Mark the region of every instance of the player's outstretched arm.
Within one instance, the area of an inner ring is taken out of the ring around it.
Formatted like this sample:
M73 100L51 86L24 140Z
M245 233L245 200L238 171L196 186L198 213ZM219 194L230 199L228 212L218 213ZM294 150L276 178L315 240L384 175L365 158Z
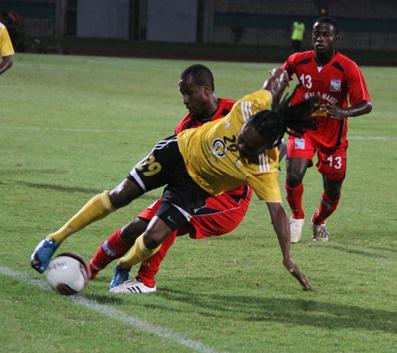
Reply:
M372 106L371 102L363 101L349 108L344 109L340 108L335 105L329 105L325 106L325 110L330 114L332 119L333 118L339 120L343 119L347 117L351 117L358 116L370 113L372 110Z
M277 108L282 95L285 89L289 84L288 72L281 68L275 68L271 70L269 78L265 81L263 85L263 89L268 91L271 93L273 100L272 107Z
M292 258L290 242L290 229L287 215L284 208L281 203L273 202L267 202L267 204L271 218L273 226L277 235L282 253L283 257L283 264L287 269L291 275L293 275L300 283L305 290L311 289L311 285L309 281L303 273L299 269Z

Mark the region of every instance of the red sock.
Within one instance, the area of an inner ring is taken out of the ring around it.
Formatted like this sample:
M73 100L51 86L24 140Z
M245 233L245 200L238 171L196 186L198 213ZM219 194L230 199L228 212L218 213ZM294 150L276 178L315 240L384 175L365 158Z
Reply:
M320 205L318 209L313 216L312 221L313 224L315 224L319 225L324 223L326 219L327 218L335 211L339 202L340 197L334 200L332 200L327 196L325 192L323 192L323 193L320 200Z
M288 184L285 184L285 189L287 194L286 198L292 212L292 218L297 219L303 219L304 217L304 213L302 205L302 197L304 189L303 183L300 183L298 186L294 187L289 187Z
M120 234L121 230L116 230L113 234L108 237L98 248L96 253L90 261L89 265L91 273L91 279L95 278L98 272L106 267L113 260L122 256L129 250L130 246L121 239Z
M151 287L155 287L155 277L158 271L159 271L160 265L162 261L165 257L169 249L175 241L177 231L174 231L164 240L158 252L156 253L148 259L142 262L137 275L146 286Z

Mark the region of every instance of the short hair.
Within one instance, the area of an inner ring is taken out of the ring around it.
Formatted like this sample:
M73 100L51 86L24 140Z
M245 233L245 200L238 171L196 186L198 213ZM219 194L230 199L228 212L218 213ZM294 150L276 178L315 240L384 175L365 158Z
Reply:
M259 134L265 138L271 138L280 142L285 132L292 135L300 135L309 129L313 130L317 128L316 121L308 115L313 111L318 100L316 96L302 101L294 105L288 105L295 94L299 85L297 85L292 93L282 101L279 109L275 111L267 110L261 111L250 117L248 123L252 125Z
M335 33L338 34L339 32L339 26L338 22L333 18L328 16L324 16L319 18L314 22L317 23L327 23L333 25L333 26L335 29Z
M193 80L194 83L199 86L209 85L214 92L215 88L214 81L214 76L209 68L203 65L199 64L195 64L190 66L183 71L181 75L181 79L185 79L186 77L191 76Z

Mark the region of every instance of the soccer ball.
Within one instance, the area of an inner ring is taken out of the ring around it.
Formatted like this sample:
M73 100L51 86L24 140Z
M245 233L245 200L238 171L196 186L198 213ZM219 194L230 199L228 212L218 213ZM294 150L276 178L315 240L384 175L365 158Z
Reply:
M74 253L63 253L51 260L47 269L46 272L47 281L51 288L60 294L65 295L72 295L78 293L84 289L88 282L89 278L89 270L87 265L83 258L79 255Z

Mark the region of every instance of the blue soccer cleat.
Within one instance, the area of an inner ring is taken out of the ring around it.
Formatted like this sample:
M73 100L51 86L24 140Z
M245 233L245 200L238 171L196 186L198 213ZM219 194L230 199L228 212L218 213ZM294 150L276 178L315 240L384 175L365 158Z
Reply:
M111 289L118 286L128 280L129 276L130 269L123 269L118 265L117 265L114 270L114 274L112 279L109 285L109 289Z
M52 256L55 252L59 245L52 240L44 239L37 246L31 256L31 266L40 273L44 272L48 266Z

